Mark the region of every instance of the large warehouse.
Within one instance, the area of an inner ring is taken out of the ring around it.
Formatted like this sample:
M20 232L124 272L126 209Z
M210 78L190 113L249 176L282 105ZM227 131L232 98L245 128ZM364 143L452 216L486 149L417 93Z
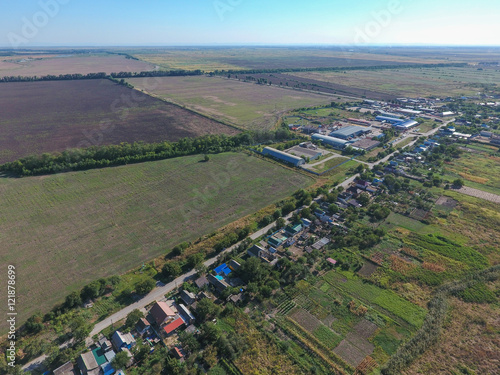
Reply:
M268 155L275 158L286 162L298 167L299 166L305 164L305 160L303 158L297 157L270 147L265 147L263 150L262 154L264 155Z
M314 140L318 140L323 142L323 144L326 144L336 148L341 149L345 148L349 142L345 140L329 136L317 134L313 134L311 138Z
M370 132L372 130L366 127L351 125L349 126L343 127L338 130L334 131L329 134L332 137L343 139L349 139L351 138L360 136Z
M419 125L419 124L417 121L411 120L404 121L406 122L395 124L393 125L395 129L400 131L404 131Z

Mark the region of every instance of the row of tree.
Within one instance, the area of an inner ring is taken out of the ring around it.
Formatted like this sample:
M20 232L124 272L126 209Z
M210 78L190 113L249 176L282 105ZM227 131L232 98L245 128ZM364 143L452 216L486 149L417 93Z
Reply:
M6 163L0 166L0 171L18 176L28 176L57 173L78 170L85 170L148 161L159 160L188 155L226 152L265 141L281 141L291 138L289 130L283 127L275 131L259 132L245 132L234 136L218 135L208 135L197 138L184 138L177 142L145 143L141 142L129 143L122 143L118 145L97 146L81 149L72 149L51 154L47 153L37 156L28 156L15 161Z
M154 71L132 72L123 72L107 74L103 72L84 74L77 73L73 74L48 75L42 76L8 76L0 78L0 82L21 82L44 81L76 80L96 79L115 78L134 78L157 77L184 76L192 76L205 74L200 70L189 71L187 70L170 70L168 71Z
M286 68L264 69L233 70L215 70L212 74L218 75L237 74L251 74L274 73L303 72L316 71L323 71L327 72L334 71L361 70L373 70L396 69L419 68L428 68L451 67L463 67L468 65L465 63L439 63L437 64L410 64L390 65L368 66L330 67L295 68Z

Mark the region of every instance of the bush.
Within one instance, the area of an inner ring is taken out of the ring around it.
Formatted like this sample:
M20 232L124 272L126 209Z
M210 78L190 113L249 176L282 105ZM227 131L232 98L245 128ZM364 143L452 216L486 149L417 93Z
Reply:
M146 279L136 284L136 293L140 295L144 295L150 292L154 288L156 283L155 282L153 279Z

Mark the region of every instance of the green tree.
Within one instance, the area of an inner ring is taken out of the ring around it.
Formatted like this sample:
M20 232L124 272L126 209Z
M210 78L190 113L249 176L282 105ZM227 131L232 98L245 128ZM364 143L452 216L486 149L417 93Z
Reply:
M140 310L136 309L133 310L133 311L128 314L125 324L126 327L130 329L134 327L140 319L144 317L144 315Z
M73 292L66 297L65 303L65 307L66 307L69 309L79 305L82 303L80 293L76 292Z
M162 275L166 278L174 278L180 275L182 271L182 270L179 264L174 262L169 262L164 265L162 269Z
M136 293L140 295L144 295L152 291L156 284L154 280L150 278L148 278L136 284L135 291L136 289Z
M453 187L458 188L458 189L463 187L464 185L464 181L461 179L457 179L453 181Z
M202 321L206 321L208 319L218 316L221 310L220 306L216 305L211 299L205 298L198 302L196 309L196 313L200 319Z
M261 260L255 257L251 257L244 262L239 270L239 272L243 280L247 282L260 281L264 279L268 273L261 261Z
M87 299L94 299L100 296L102 286L100 282L98 281L94 281L84 287L81 294L82 299L86 300Z
M112 367L117 370L126 368L129 361L129 357L126 351L119 351L112 360L111 363Z
M281 229L285 226L286 222L282 217L279 217L276 221L276 229Z

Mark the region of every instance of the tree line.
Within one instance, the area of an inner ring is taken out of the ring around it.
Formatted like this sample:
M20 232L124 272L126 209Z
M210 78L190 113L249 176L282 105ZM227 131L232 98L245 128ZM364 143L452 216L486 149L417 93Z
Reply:
M412 64L390 65L368 66L363 67L358 66L340 67L325 67L303 68L286 68L264 69L230 70L216 70L209 75L246 74L278 73L300 72L321 71L329 72L353 70L373 70L396 69L419 68L428 68L451 67L463 67L468 65L465 63L439 63L437 64Z
M188 71L190 70L171 70L167 71L154 71L132 72L123 72L107 74L103 72L84 74L77 73L73 74L48 75L42 76L8 76L0 78L0 82L22 82L45 81L76 80L98 79L115 78L134 78L157 77L184 76L195 76L204 74L204 72L200 70Z
M291 133L283 127L275 131L244 132L234 136L218 135L208 135L196 138L184 138L176 142L144 143L145 142L123 143L116 145L95 146L79 149L70 149L60 152L29 156L0 165L0 171L17 176L27 176L59 173L69 171L84 170L149 161L159 160L188 155L218 153L231 151L257 143L272 141L281 141L291 138Z

